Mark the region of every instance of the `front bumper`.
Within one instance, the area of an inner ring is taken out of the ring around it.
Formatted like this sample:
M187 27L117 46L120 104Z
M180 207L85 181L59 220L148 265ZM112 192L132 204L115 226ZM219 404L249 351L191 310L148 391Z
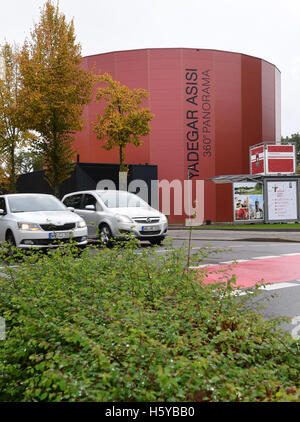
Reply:
M127 223L121 223L118 227L117 233L114 235L117 237L122 237L130 234L139 239L147 239L155 237L159 237L166 236L168 229L168 223L157 223L149 224Z
M60 231L56 232L40 231L35 232L31 231L20 230L18 234L17 246L21 248L54 248L65 244L69 244L70 240L79 246L87 245L87 231L86 227L81 229L77 229L70 231Z

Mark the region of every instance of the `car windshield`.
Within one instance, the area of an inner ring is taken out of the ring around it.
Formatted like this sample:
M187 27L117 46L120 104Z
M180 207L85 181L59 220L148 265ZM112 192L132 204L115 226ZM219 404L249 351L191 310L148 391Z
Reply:
M66 207L56 198L52 196L42 196L26 195L22 196L17 195L15 196L9 196L8 199L9 206L12 213L24 212L47 211L61 211L66 210Z
M98 195L102 200L104 204L107 208L109 208L133 207L150 208L148 204L136 195L125 191L97 191Z

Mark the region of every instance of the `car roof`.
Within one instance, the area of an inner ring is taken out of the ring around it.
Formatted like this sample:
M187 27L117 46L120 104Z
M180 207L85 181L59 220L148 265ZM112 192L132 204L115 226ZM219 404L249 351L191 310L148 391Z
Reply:
M19 196L55 196L51 194L39 193L12 193L10 194L5 194L1 195L2 197Z
M64 195L64 197L66 197L70 195L80 194L91 193L95 193L99 192L103 193L110 192L123 192L132 193L130 192L119 190L115 190L111 189L105 190L101 189L103 190L98 189L100 190L94 189L96 190L91 190L77 191L69 193Z

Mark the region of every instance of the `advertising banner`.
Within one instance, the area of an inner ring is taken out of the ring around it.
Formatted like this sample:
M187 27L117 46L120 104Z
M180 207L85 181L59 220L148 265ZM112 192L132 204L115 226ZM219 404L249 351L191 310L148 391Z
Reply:
M234 221L247 221L260 220L264 218L263 213L263 192L262 183L248 182L237 182L233 184L233 190L234 212Z
M271 181L267 183L268 205L268 220L278 220L282 221L289 220L297 220L297 181L281 181L277 182Z

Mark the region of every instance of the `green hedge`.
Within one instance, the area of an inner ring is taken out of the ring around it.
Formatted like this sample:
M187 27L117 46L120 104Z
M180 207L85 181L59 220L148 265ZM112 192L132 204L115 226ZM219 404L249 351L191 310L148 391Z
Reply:
M0 342L0 401L219 401L299 401L300 395L299 371L300 367L299 344L288 335L278 331L278 321L266 322L247 306L247 297L231 296L232 281L226 279L217 285L204 285L206 273L187 269L185 250L176 250L163 256L154 248L143 248L139 255L131 245L100 250L87 249L77 258L68 246L40 256L25 256L16 268L8 266L0 280L0 315L6 319L7 339Z

